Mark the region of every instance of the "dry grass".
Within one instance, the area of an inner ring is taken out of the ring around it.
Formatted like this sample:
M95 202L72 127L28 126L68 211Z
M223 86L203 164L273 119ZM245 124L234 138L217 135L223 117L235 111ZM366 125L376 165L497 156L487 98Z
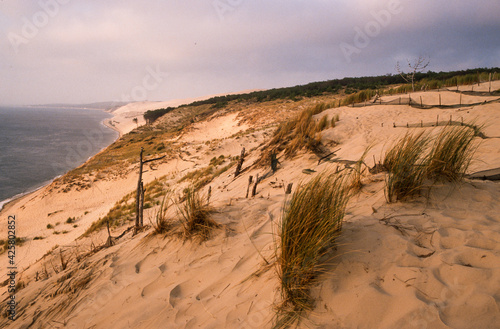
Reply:
M183 228L184 237L187 238L198 237L202 240L207 240L210 236L212 229L220 227L221 226L211 218L211 213L213 212L213 208L209 204L207 200L201 196L199 192L193 188L188 188L185 192L185 200L182 205L178 205L178 210Z
M377 94L377 91L375 90L370 89L366 89L350 95L344 98L342 104L345 106L352 105L350 104L358 103L370 100L373 97Z
M135 219L136 206L135 197L136 192L132 191L126 195L112 207L105 216L92 223L92 224L82 236L88 236L92 233L105 227L107 222L112 226L116 227L132 221ZM160 199L167 194L167 190L165 190L165 184L166 176L163 176L145 185L145 190L144 209L152 208L154 205L158 205L161 203Z
M279 153L283 150L286 157L290 158L296 155L299 150L306 149L316 153L320 152L321 142L321 131L328 128L328 119L326 115L321 118L317 123L313 116L319 113L327 108L329 104L321 103L315 106L302 111L295 117L279 125L272 138L262 152L259 162L262 164L267 163L271 153Z
M407 199L418 195L424 186L424 182L427 178L436 181L446 181L457 182L463 179L477 149L474 139L480 132L481 128L473 124L457 127L451 126L445 127L433 141L422 132L414 135L409 133L401 139L386 153L383 165L389 173L386 180L386 197L388 202ZM427 147L431 144L430 149Z
M296 322L305 312L313 308L314 302L309 293L311 285L315 283L322 266L328 259L328 254L340 232L347 202L350 194L346 186L344 175L323 173L314 178L307 184L298 187L292 198L290 203L283 212L277 248L279 253L278 266L281 287L282 303L278 310L274 328L285 328Z
M158 209L155 214L154 218L154 222L152 222L152 225L156 234L163 234L169 231L172 227L172 219L167 215L169 210L173 205L172 198L170 190L163 198L161 203Z
M426 175L426 161L424 153L430 139L422 132L417 134L407 133L403 138L396 142L386 154L384 160L383 165L389 173L386 179L386 198L388 202L393 202L399 200L404 200L419 194L423 185Z
M354 165L349 176L348 186L351 193L356 193L360 191L363 186L363 184L361 180L363 176L369 167L366 165L365 160L368 153L372 146L368 146L363 153L358 161Z
M214 179L216 178L228 170L236 164L238 157L232 158L226 158L222 155L217 158L212 158L209 165L206 167L198 169L188 173L178 181L181 182L188 180L192 182L194 189L198 190L210 183ZM221 166L226 163L226 159L230 160L225 166Z
M478 145L473 142L476 134L475 130L466 126L456 127L448 126L440 133L433 143L428 159L427 176L435 181L442 180L446 180L455 182L460 181L464 177Z

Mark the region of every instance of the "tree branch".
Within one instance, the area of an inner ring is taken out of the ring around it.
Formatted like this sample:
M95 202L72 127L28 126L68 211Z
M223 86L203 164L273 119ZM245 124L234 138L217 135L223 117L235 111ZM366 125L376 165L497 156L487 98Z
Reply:
M164 156L156 158L143 161L143 165L144 164L155 161L160 160L166 157L166 155L164 155Z

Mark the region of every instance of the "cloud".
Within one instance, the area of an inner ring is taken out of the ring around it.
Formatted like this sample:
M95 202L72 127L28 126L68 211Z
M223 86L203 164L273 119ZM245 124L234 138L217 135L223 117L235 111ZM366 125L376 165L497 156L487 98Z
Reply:
M478 5L465 0L421 2L406 0L341 0L337 1L317 0L306 1L300 0L206 0L178 1L146 0L142 2L129 0L109 1L42 0L38 2L0 1L0 99L2 103L90 102L116 99L141 84L149 69L158 67L169 75L155 89L149 90L146 97L155 100L198 96L207 94L238 91L242 89L278 87L342 77L393 73L395 61L424 54L431 56L431 69L435 71L484 66L499 66L500 24L496 17L500 9L500 3L495 0L485 0ZM24 37L23 30L37 17L42 18L44 11L49 19L37 28L37 33L14 48L8 36L14 34ZM356 33L372 28L369 43L351 55L349 62L342 51L341 44L355 45ZM400 10L377 28L377 15L391 6L399 6ZM59 4L56 14L50 16L44 8L50 4Z

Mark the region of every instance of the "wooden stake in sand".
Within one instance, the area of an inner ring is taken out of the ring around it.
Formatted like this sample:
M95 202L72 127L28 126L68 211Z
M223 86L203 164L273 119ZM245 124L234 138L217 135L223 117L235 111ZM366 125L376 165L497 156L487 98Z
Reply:
M422 96L420 96L420 101L421 107L423 107Z
M287 186L285 193L286 194L291 194L292 190L293 183L289 183Z
M246 194L246 198L248 198L250 186L252 184L253 176L250 175L249 177L247 189Z
M277 170L277 166L278 168L279 161L275 152L273 151L270 155L270 162L271 168L274 174Z
M145 191L144 186L142 180L140 186L141 191L139 207L140 215L139 222L140 220L140 225L142 228L143 224L143 219L144 201Z
M143 213L144 192L143 180L142 182L143 166L144 164L155 161L165 158L165 155L161 157L156 158L143 161L143 154L144 150L141 146L140 154L139 171L139 175L137 188L136 199L136 219L135 224L136 230L141 227L142 227L143 223Z
M245 156L245 148L243 148L241 152L240 156L235 172L235 178L240 174L242 165L243 165L244 160Z
M259 176L257 173L254 185L252 191L252 196L253 198L256 194L257 187L259 180Z
M489 93L491 93L491 87L492 75L493 74L489 73Z
M437 115L436 126L439 126L439 115Z
M439 93L439 106L441 106L441 96Z
M108 239L106 244L108 247L113 246L113 242L112 237L110 233L109 221L110 220L106 221L108 235Z

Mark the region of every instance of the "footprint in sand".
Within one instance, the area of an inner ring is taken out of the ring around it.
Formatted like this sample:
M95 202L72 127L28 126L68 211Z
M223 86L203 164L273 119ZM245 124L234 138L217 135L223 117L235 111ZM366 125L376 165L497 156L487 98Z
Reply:
M466 233L461 230L453 228L440 228L436 233L436 238L439 242L440 247L443 249L453 249L464 245L466 237Z
M474 248L482 249L487 250L494 250L498 244L498 243L483 236L476 236L478 237L473 237L468 240L465 245L466 246Z
M177 284L170 292L169 297L169 302L171 306L175 308L175 307L179 302L182 298L182 291L181 284Z
M141 293L141 297L146 298L150 298L156 296L162 297L162 298L168 294L168 286L165 281L165 278L161 273L158 277L153 280L143 288Z
M468 267L487 268L496 268L500 267L500 258L493 253L489 251L475 248L466 248L464 251L459 253L455 258L455 262L456 264Z
M494 297L484 294L475 293L470 295L467 294L448 303L440 312L441 318L445 324L452 328L463 328L465 324L474 324L473 328L498 328L498 324L500 323L500 314L497 303Z

